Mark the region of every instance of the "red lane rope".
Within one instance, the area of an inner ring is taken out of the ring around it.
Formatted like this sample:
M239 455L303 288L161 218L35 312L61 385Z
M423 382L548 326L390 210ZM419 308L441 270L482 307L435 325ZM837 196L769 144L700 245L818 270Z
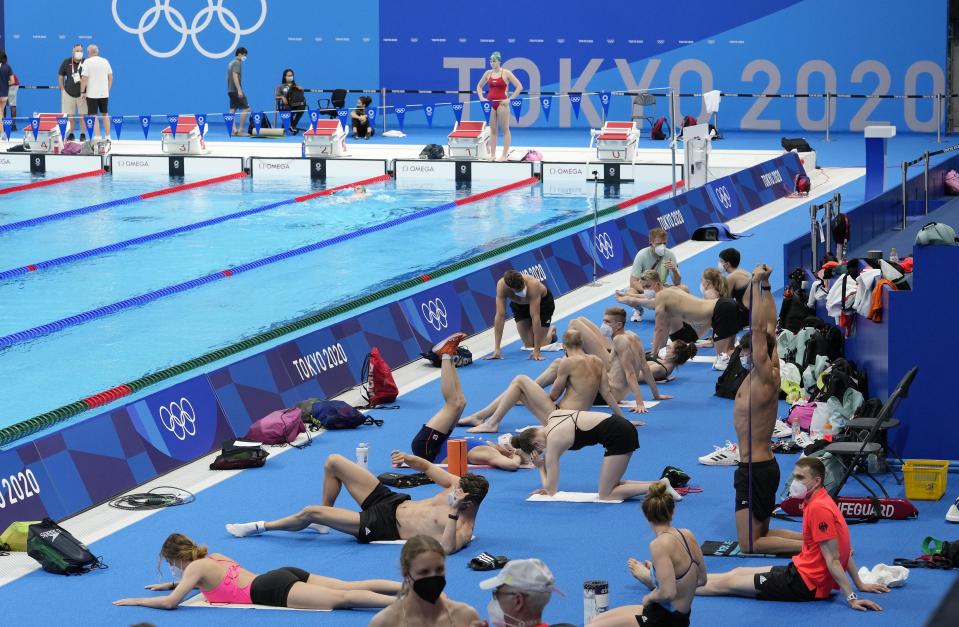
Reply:
M12 193L66 182L89 177L102 175L107 172L103 169L99 169L91 171L68 175L60 177L38 181L20 185L4 188L0 188L0 195Z
M507 185L458 199L454 201L455 205L460 206L485 199L508 191L522 187L531 185L539 182L539 178L531 177L526 179Z
M297 197L293 200L297 202L303 202L312 199L333 194L339 191L355 187L359 185L369 185L388 181L393 178L388 174L384 174L379 176L346 184L309 194Z
M124 384L86 398L82 401L91 409L108 404L122 397L132 394L135 391L129 386Z
M146 193L139 195L142 200L175 193L222 182L243 178L248 175L244 172L239 172L231 174L167 188Z
M617 208L624 209L636 204L671 191L672 191L674 185L670 184L622 202L616 205ZM681 180L676 183L676 190L684 186L684 181Z

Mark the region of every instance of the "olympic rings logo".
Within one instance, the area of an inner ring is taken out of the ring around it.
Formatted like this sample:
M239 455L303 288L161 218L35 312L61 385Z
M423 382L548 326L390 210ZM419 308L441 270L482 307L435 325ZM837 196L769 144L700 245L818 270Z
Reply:
M162 426L172 433L178 440L184 441L187 436L192 436L196 434L196 417L194 409L189 400L185 397L181 397L180 402L172 402L168 405L161 406L159 413L159 420Z
M727 209L731 208L732 204L732 200L730 192L727 190L726 186L718 186L715 191L718 199L723 206Z
M611 238L607 232L601 232L594 238L596 248L603 257L604 259L611 260L614 254L614 246Z
M207 0L207 6L199 10L188 25L183 13L171 6L172 0L154 0L154 5L146 10L135 27L125 24L119 16L117 10L118 0L112 0L112 14L116 24L127 33L137 35L144 50L152 56L160 58L168 58L180 53L189 37L197 51L204 56L211 59L224 58L233 52L239 43L241 36L256 32L263 24L267 14L267 0L260 0L260 16L254 25L248 28L241 28L237 16L223 5L224 0ZM214 14L223 28L233 36L233 41L224 51L212 52L205 49L198 40L198 34L202 32L211 24ZM162 13L168 26L180 35L180 41L173 49L166 51L157 51L148 44L145 35L157 26Z
M434 329L438 331L448 326L447 310L443 302L439 297L421 304L421 312L426 322L430 324Z

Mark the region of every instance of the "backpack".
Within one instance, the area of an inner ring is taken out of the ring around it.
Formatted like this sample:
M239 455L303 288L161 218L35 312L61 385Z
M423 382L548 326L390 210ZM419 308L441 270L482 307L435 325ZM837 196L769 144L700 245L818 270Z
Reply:
M841 246L848 242L850 237L850 222L847 214L843 213L839 213L832 219L831 229L833 241L835 244Z
M427 144L419 154L419 158L424 159L441 159L445 158L445 153L443 147L437 144Z
M692 116L687 115L683 117L681 127L684 128L696 125L698 120Z
M374 346L365 358L361 369L360 378L363 382L363 397L367 402L366 408L372 408L382 404L395 402L398 395L398 389L389 366L380 353L378 348Z
M836 326L816 319L820 323L815 332L810 335L806 342L803 363L797 364L803 373L807 367L815 364L817 356L822 355L830 362L844 355L844 341L843 332ZM803 326L812 326L807 323Z
M469 366L473 361L473 357L471 351L464 346L458 346L456 354L452 359L454 367ZM428 360L432 366L439 368L442 363L442 358L431 350L426 352L422 352L421 355L424 359Z
M247 446L237 445L235 440L229 440L222 445L221 452L210 465L210 470L232 470L261 467L264 465L269 453L260 446Z
M664 130L668 126L666 117L660 117L655 122L651 128L650 133L650 138L653 140L664 140L667 136Z
M243 439L269 444L292 444L299 434L307 431L302 419L302 411L298 408L277 410L258 420L252 424Z
M40 521L30 521L28 522L12 522L0 536L0 545L2 545L4 551L12 551L25 552L27 549L27 540L30 525L38 523Z
M857 369L855 363L840 357L836 359L826 371L823 381L823 397L827 399L831 397L836 397L841 400L844 396L846 390L852 387L862 394L864 398L868 396L868 381L865 371Z
M715 386L715 395L723 398L734 399L741 385L750 372L742 366L740 359L741 347L738 345L730 356L728 365L718 379Z
M385 472L378 476L379 481L385 485L402 489L407 488L411 488L434 483L425 473L421 473L408 474L393 472Z
M811 188L811 180L806 174L797 174L794 179L795 194L808 195Z
M249 135L253 136L257 135L257 134L253 120L253 114L249 115L248 127L247 131ZM265 129L272 128L272 125L266 115L261 115L261 121L260 128Z
M915 245L921 246L936 245L944 245L955 246L957 241L955 230L947 224L936 222L930 222L921 228L916 236Z
M375 424L382 427L383 421L368 417L349 404L342 401L332 400L325 400L314 404L311 413L312 417L320 423L326 430L349 429L356 428L362 425Z
M943 181L944 183L944 189L945 195L954 196L959 194L959 173L955 170L950 170L944 177Z
M779 315L779 324L781 329L789 330L795 334L802 328L803 322L812 312L807 306L803 291L799 289L788 288L784 293Z
M85 545L48 517L39 522L29 526L27 545L27 554L38 561L44 570L53 574L72 575L80 575L96 568L107 568L100 559L94 556Z

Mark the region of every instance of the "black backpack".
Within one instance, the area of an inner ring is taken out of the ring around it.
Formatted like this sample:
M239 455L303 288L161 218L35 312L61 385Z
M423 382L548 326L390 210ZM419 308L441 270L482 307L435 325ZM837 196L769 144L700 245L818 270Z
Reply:
M232 470L261 467L264 465L269 453L259 445L253 446L237 446L234 439L223 443L220 453L210 465L210 470Z
M741 347L737 346L730 356L728 365L718 379L715 386L715 395L723 398L734 399L739 389L743 382L749 374L749 370L743 367L740 360Z
M829 363L844 356L844 339L842 331L835 325L817 320L820 323L814 333L810 335L806 342L803 363L799 365L801 371L814 364L818 355L824 355ZM804 326L813 326L807 322Z
M664 130L668 126L666 117L659 117L654 123L650 131L650 138L654 140L664 140L667 136Z
M424 159L441 159L445 158L445 153L443 147L437 144L427 144L422 150L419 155L419 158Z
M107 568L100 559L94 556L85 545L49 518L45 518L40 522L30 525L28 530L27 547L28 555L38 561L44 570L53 574L70 575L80 575L97 568Z
M824 379L823 398L837 397L841 401L847 389L852 388L860 392L864 398L868 398L868 381L865 371L857 369L855 363L844 358L837 358L830 366Z

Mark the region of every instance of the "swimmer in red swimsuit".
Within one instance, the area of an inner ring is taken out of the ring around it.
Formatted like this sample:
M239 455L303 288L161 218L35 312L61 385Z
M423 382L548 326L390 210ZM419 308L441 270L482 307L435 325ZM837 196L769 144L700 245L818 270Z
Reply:
M486 71L477 85L476 90L480 101L490 100L492 107L490 114L491 138L490 160L495 157L498 130L501 126L503 130L503 151L499 161L506 161L509 153L511 138L509 123L510 108L507 102L518 96L523 89L522 85L512 72L500 66L501 56L499 52L493 52L490 57L490 65L491 69ZM508 83L513 85L514 91L511 96L507 96ZM484 96L484 87L489 88ZM504 106L500 107L501 102Z

